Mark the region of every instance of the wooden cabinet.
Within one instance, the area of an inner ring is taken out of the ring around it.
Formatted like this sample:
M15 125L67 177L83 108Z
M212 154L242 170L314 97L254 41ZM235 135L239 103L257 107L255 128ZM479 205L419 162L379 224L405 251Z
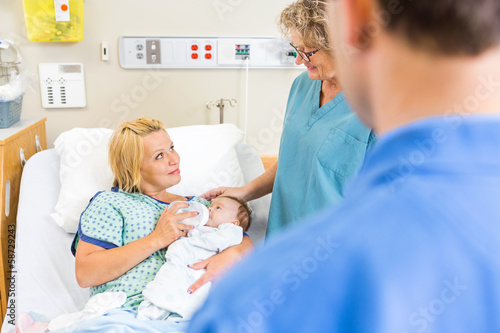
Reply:
M260 157L263 163L264 169L266 170L276 163L278 160L278 155L260 155Z
M14 252L17 208L18 204L21 175L25 161L38 151L46 148L46 134L45 123L46 119L22 118L20 121L5 129L0 129L0 157L1 171L0 175L1 185L0 192L1 196L0 209L0 249L1 253L0 260L0 304L1 316L0 323L2 322L7 311L8 301L9 294L16 292L15 287L16 272L12 269L16 259Z

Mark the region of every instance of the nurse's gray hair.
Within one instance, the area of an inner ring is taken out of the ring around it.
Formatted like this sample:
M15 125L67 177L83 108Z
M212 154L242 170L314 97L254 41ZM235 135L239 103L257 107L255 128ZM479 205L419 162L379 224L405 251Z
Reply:
M291 38L292 30L295 30L301 38L304 45L309 48L327 50L332 49L329 39L329 35L327 9L327 2L319 0L298 0L286 7L282 12L278 20L278 24L282 34L288 38Z

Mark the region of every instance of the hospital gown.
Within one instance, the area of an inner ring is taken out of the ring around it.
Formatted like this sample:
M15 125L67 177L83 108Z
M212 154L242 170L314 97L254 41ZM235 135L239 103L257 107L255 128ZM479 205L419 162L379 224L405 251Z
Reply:
M236 267L215 286L203 307L194 317L189 332L198 333L269 332L430 333L487 333L500 332L500 174L500 116L470 116L450 115L426 119L385 134L368 154L365 165L346 192L346 197L339 206L309 218L304 224L270 241L267 247Z
M92 244L108 249L125 245L148 235L153 231L158 220L168 204L145 195L134 193L128 193L113 187L113 191L105 191L97 193L91 200L88 206L81 216L78 231L72 245L72 251L74 255L79 239ZM138 306L143 299L142 291L159 270L165 261L165 249L155 252L140 263L116 279L104 284L90 288L90 296L105 292L126 292L127 300L122 309L136 311ZM208 206L208 201L198 197L192 197L188 200L198 201Z
M375 136L368 128L364 126L348 105L343 93L339 93L335 98L320 108L321 80L311 80L306 72L297 77L291 89L284 121L279 153L279 161L273 188L271 205L267 230L267 237L276 234L284 227L296 223L306 216L332 204L339 203L343 196L345 185L362 165L367 150L375 142Z
M177 321L183 321L191 319L192 315L207 297L212 282L207 283L192 294L187 293L189 287L207 271L203 270L195 270L188 267L188 265L204 260L222 251L227 248L241 243L243 236L242 228L231 223L223 223L217 228L202 226L190 231L187 237L183 237L171 244L166 253L166 261L157 274L153 281L149 283L143 292L145 299L138 308L138 319L145 320L152 320L165 319Z

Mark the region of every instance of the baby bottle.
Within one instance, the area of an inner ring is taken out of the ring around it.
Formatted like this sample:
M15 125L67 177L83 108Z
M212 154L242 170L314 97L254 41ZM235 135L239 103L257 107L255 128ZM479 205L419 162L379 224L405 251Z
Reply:
M190 206L186 208L180 208L177 212L177 214L195 211L199 212L199 215L188 218L179 222L187 225L191 225L197 227L202 226L206 224L209 218L209 212L207 207L201 203L192 201L175 201L170 204L172 205L178 202L186 203Z

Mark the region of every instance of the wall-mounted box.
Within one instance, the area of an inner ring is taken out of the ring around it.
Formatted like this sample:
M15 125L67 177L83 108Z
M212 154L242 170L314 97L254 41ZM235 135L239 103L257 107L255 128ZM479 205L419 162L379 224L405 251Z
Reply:
M25 19L27 29L28 39L32 41L74 42L83 40L84 32L84 15L83 0L23 0Z
M78 108L86 106L86 97L83 63L39 63L40 86L42 102L42 107L47 108Z

